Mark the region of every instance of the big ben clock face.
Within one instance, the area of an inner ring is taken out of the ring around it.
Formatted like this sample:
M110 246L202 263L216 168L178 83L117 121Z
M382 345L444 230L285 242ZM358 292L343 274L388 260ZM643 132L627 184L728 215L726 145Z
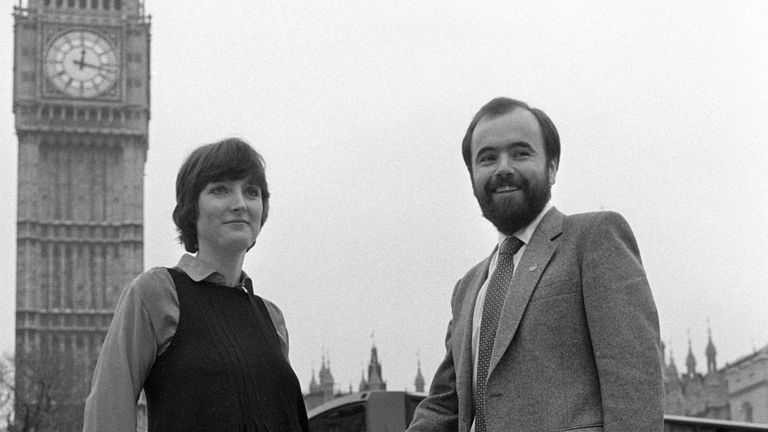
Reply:
M113 44L101 36L93 32L85 30L75 30L64 33L55 38L46 51L44 69L46 76L57 89L71 96L86 98L94 97L104 93L114 85L118 78L118 56Z

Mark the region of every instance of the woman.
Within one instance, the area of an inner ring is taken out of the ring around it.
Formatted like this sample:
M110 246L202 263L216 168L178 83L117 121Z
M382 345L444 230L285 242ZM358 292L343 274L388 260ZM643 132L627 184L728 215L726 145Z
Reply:
M268 191L262 156L240 139L227 139L195 149L181 167L176 182L177 204L172 216L187 252L174 268L154 268L141 274L122 292L99 358L85 410L85 431L136 431L136 403L143 387L147 397L149 431L308 431L307 417L298 381L288 362L288 335L281 311L273 304L253 294L251 280L242 270L244 255L254 244L268 213Z

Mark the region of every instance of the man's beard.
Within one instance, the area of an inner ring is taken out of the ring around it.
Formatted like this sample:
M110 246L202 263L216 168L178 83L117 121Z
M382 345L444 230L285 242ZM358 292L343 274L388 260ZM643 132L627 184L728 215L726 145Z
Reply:
M533 184L524 178L515 175L515 179L505 180L495 177L485 184L480 194L475 187L475 195L481 208L483 216L491 222L502 234L511 235L528 225L535 219L547 204L551 196L551 186L547 179ZM493 192L499 185L511 185L519 188L518 192L522 193L522 201L509 199L499 202L494 201Z

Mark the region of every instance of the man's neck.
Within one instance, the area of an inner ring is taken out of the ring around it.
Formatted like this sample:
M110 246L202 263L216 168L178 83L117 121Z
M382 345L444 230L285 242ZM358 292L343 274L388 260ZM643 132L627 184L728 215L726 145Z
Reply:
M550 200L539 213L534 220L524 227L512 234L515 238L516 237L521 240L526 244L528 244L536 228L548 211L552 209L553 207ZM509 235L499 232L498 235L499 243L503 242Z

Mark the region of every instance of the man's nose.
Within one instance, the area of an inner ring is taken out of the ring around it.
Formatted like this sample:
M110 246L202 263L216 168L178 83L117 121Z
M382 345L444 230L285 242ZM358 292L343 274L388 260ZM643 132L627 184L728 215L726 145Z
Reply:
M499 156L497 160L497 164L496 169L494 173L497 176L504 177L508 177L513 174L513 170L511 162L512 162L510 156L503 152Z

